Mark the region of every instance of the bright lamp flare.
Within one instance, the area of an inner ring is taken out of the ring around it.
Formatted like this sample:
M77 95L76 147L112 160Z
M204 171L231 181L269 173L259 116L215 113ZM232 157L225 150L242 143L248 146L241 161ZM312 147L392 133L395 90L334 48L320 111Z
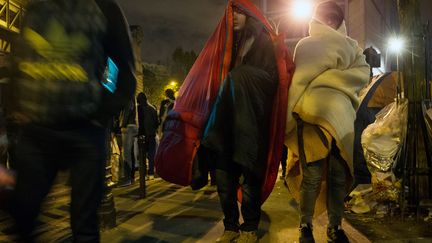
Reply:
M398 37L393 37L391 38L390 39L388 45L389 50L394 53L400 53L404 47L404 43L403 39L402 39Z
M313 4L309 1L302 0L298 0L294 2L292 10L292 13L295 18L304 19L306 19L312 16L313 8Z

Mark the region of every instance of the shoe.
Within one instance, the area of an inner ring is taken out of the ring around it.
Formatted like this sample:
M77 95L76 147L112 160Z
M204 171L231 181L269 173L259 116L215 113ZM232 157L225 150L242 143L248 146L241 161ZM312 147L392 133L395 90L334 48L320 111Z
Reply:
M349 243L348 237L346 235L342 229L341 226L337 226L335 227L331 227L327 228L327 242L332 243Z
M117 187L123 187L130 186L132 183L130 179L126 178L127 179L123 179L117 183Z
M217 243L227 243L236 242L236 240L239 236L239 233L234 231L226 230L225 230L222 236L217 239L216 242Z
M258 238L256 232L257 231L242 231L241 230L240 235L237 240L236 243L254 243L258 242Z
M299 229L300 233L299 242L302 243L315 243L313 235L312 230L313 229L311 224L301 224L300 228Z

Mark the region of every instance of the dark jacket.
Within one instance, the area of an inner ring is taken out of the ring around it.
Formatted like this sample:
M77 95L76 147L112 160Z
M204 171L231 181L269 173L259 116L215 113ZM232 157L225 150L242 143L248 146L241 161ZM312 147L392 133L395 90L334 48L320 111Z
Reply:
M138 133L140 135L144 135L148 137L155 136L159 123L156 109L154 106L147 103L143 103L145 104L138 104L138 126L139 124Z

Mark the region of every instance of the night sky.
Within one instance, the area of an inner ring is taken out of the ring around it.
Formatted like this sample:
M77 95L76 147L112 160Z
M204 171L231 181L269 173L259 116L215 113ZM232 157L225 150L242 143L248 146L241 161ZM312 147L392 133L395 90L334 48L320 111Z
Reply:
M177 46L181 46L186 50L194 50L199 53L206 41L214 31L221 17L222 17L227 0L118 0L123 9L130 25L139 25L143 28L144 36L142 50L142 58L144 62L156 63L158 60L165 64L173 51Z

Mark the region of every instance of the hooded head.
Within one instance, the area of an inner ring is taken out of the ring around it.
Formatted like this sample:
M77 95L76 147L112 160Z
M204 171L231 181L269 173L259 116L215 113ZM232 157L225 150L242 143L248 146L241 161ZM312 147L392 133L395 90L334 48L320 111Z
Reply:
M166 89L165 92L166 97L167 97L173 100L175 99L175 94L173 90L171 89Z
M147 99L146 95L142 92L140 92L137 97L137 103L141 105L147 104Z
M344 15L343 11L340 7L339 5L332 1L327 1L321 3L316 6L314 14L314 19L315 19L321 23L326 25L336 30L340 27L344 19Z

